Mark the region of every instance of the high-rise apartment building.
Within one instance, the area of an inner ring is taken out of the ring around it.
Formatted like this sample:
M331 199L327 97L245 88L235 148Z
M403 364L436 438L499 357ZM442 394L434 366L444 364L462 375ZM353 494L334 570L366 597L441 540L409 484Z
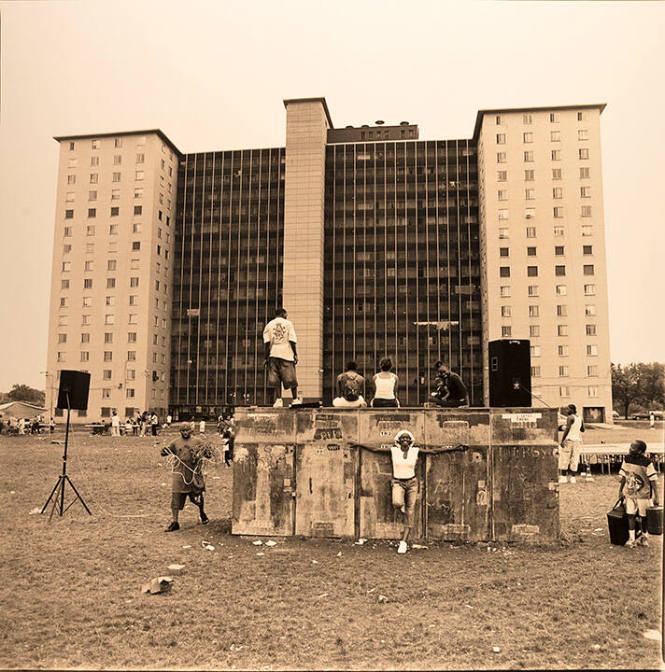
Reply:
M530 339L533 392L545 404L556 406L572 403L586 410L587 419L609 419L612 411L608 313L601 167L600 116L605 105L581 105L567 107L485 110L478 113L474 135L478 148L483 274L482 282L484 342L501 338Z
M123 419L149 408L165 414L169 395L173 254L179 151L159 130L126 133L57 137L60 147L53 260L47 367L47 405L53 409L57 398L58 376L61 369L85 370L92 374L88 411L76 411L74 419L84 421L110 417L114 408Z
M431 393L431 365L436 358L446 361L466 380L473 405L488 403L487 342L499 338L528 338L531 342L533 392L548 405L578 404L590 419L612 416L600 166L599 116L604 106L479 111L472 139L420 140L418 126L407 122L335 129L324 98L286 100L286 147L180 154L160 131L57 138L61 145L48 364L55 388L58 369L86 369L93 375L88 417L106 416L115 407L121 415L147 408L183 416L215 413L226 404L269 404L275 396L264 380L262 330L278 305L286 308L298 334L300 392L303 396L332 401L336 376L351 358L369 376L383 355L391 356L399 376L401 405L422 405Z

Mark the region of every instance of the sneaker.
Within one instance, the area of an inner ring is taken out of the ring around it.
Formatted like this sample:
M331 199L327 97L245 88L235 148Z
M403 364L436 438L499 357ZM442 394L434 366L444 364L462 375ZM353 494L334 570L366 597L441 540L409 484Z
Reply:
M302 405L303 401L302 398L296 398L292 400L291 407L296 406Z
M572 475L570 477L570 483L576 483L576 477Z
M625 541L624 547L629 548L635 548L636 546L637 545L635 540L631 539L629 539L626 543Z
M166 529L165 532L169 532L176 531L180 529L179 523L177 521L173 521Z
M283 407L283 402L282 398L277 398L274 403L273 406L275 408L279 408Z
M565 476L561 476L560 474L558 481L560 484L563 483L567 483L567 477Z
M638 546L648 547L649 545L647 537L643 535L641 535L636 542Z
M201 514L200 518L201 520L201 524L205 525L208 524L209 520L209 519L206 514Z
M397 553L401 554L405 554L407 551L408 546L406 541L403 540L399 542Z

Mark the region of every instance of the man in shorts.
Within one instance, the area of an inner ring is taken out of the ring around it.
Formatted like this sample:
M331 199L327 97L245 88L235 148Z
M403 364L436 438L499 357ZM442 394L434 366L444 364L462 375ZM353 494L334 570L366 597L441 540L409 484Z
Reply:
M204 510L204 499L205 483L202 471L202 458L211 456L211 452L199 438L192 438L192 431L189 423L183 423L180 427L181 437L173 440L167 447L162 448L161 455L166 456L173 455L175 460L172 477L172 497L171 501L172 521L165 531L169 532L179 530L180 526L178 521L179 511L183 509L188 497L199 509L201 524L207 524L209 520Z
M567 408L567 418L565 430L560 443L559 464L559 483L566 483L570 474L570 483L575 483L579 464L579 458L582 445L582 434L585 430L583 420L581 416L577 414L576 406L570 403Z
M624 498L625 511L628 520L629 538L625 546L631 548L638 546L648 546L647 511L649 504L649 498L653 499L654 506L658 506L659 501L658 480L658 474L653 463L646 455L647 444L641 440L636 440L631 443L629 453L624 459L619 473L621 477L619 491L619 499ZM636 515L640 518L641 533L636 541Z
M268 384L276 388L276 398L273 407L283 407L283 402L281 396L283 387L292 391L293 400L291 406L301 405L302 401L297 394L298 383L295 370L298 360L296 345L297 340L293 324L287 318L287 311L282 308L276 310L275 317L264 327L263 336L265 348L265 365L268 372Z

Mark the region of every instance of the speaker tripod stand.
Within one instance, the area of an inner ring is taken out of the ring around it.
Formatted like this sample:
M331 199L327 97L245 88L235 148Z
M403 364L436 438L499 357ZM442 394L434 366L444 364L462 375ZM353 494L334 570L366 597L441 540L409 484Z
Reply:
M63 458L62 471L52 491L41 510L39 514L43 514L52 499L53 504L49 518L51 520L54 512L57 508L61 517L78 499L89 515L92 515L88 507L71 480L66 471L67 467L67 458L68 440L70 421L70 414L69 397L67 394L67 415L65 441ZM64 503L65 497L65 490L67 482L70 485L76 497L65 507Z

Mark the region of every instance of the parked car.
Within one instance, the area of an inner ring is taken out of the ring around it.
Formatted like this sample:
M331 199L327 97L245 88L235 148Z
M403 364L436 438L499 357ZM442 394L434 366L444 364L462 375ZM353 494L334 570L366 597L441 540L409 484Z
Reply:
M635 413L630 417L634 420L646 420L650 419L650 414L653 414L656 420L663 420L663 411L659 410L655 410L653 411L648 411Z

